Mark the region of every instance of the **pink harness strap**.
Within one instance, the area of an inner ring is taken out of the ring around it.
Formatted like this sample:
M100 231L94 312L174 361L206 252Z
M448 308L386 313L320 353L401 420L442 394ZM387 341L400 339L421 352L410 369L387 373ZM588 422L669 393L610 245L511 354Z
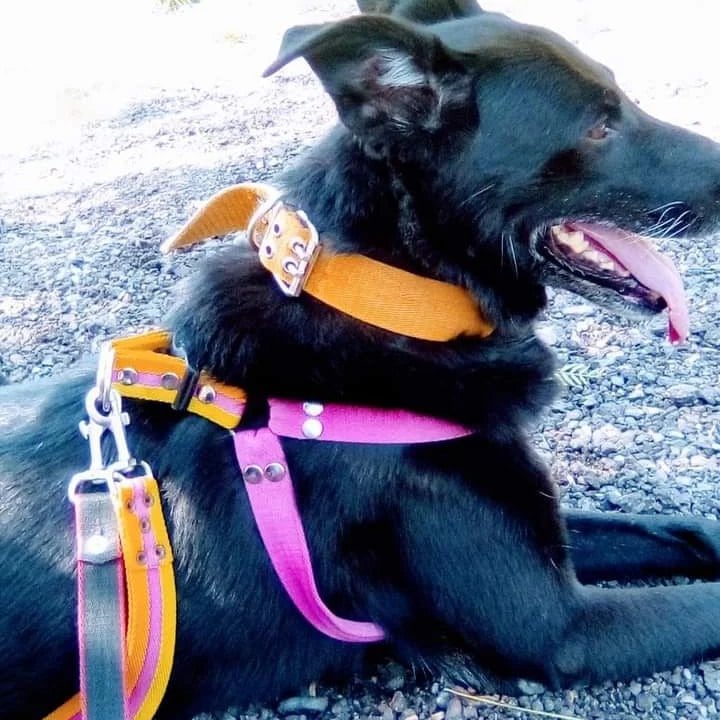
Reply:
M446 420L398 409L387 409L334 403L325 405L308 402L303 403L281 399L269 399L270 417L268 425L277 435L299 439L316 439L328 441L380 444L417 444L452 439L472 434L471 429Z
M452 422L403 410L377 408L333 403L325 404L270 398L268 427L257 430L233 431L235 451L257 527L272 564L284 588L302 615L319 631L335 639L350 642L374 642L384 639L383 630L373 623L346 620L337 616L322 602L315 581L310 556L285 456L277 436L297 439L376 444L411 444L443 441L470 435L474 430ZM162 376L155 373L141 373L140 382L150 387L162 387ZM242 404L234 401L225 409L241 414Z
M320 598L314 578L311 560L285 456L278 436L341 442L400 444L430 442L450 439L472 434L470 429L453 423L400 410L390 410L335 404L324 406L320 404L271 399L269 426L258 430L235 431L233 435L236 455L258 529L273 566L286 591L300 612L316 629L337 640L366 643L383 640L384 631L375 624L342 619L334 614Z
M236 455L245 481L245 485L258 529L273 566L285 589L302 615L318 630L337 640L352 642L375 642L383 639L384 634L381 628L371 623L342 619L335 615L324 603L320 597L315 583L310 556L283 450L277 436L268 428L233 433Z

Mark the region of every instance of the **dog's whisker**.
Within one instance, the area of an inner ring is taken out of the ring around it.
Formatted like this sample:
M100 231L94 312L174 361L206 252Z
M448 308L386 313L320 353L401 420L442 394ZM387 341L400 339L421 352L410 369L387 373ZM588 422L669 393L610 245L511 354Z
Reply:
M501 260L504 255L505 238L507 238L509 252L513 265L516 278L519 277L519 270L515 248L512 236L510 233L503 232L501 235Z
M662 237L671 237L678 234L688 227L689 227L689 222L684 222L684 218L692 214L689 210L685 210L681 215L676 218L674 223L665 231L663 233Z
M495 182L488 185L473 193L464 200L459 203L457 207L461 208L476 198L495 187Z
M670 238L674 238L680 236L687 230L691 227L692 223L687 223L680 227L671 234L665 237Z
M653 214L661 212L658 222L662 221L667 213L677 206L682 206L685 204L681 201L673 201L660 206L649 211L648 214Z
M642 234L646 236L653 237L660 237L659 233L662 232L662 229L669 225L673 225L674 219L670 218L666 220L661 222L659 221L644 230Z
M681 201L672 201L661 205L648 211L648 214L651 214L666 210L676 206L685 204Z

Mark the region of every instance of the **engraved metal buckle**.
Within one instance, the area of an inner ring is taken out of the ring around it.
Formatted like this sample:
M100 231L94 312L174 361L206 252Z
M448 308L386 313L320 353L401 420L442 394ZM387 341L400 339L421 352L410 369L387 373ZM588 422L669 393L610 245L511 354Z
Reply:
M257 248L260 262L272 274L283 293L290 298L299 296L310 273L321 247L317 230L303 211L283 202L277 197L260 206L252 218L248 226L248 239Z

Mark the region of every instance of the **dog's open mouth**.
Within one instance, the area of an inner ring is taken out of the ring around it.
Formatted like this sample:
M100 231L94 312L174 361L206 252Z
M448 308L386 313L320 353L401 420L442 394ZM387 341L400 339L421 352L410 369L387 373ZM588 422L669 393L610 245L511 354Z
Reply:
M669 311L669 340L674 343L683 342L689 334L688 308L682 280L672 260L658 252L649 240L642 236L605 225L574 222L550 227L543 240L543 250L546 257L581 279L610 288L622 295L626 302L648 312L659 312L667 307Z

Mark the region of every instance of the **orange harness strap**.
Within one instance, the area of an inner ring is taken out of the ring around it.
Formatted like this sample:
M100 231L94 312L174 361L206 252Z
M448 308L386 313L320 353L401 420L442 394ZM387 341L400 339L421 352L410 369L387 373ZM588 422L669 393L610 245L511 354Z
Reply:
M446 341L463 334L486 337L495 329L482 314L471 294L461 287L414 274L358 254L333 254L323 249L316 230L303 212L278 200L276 191L265 185L246 183L227 188L210 199L174 237L162 244L161 251L166 252L220 235L247 229L251 240L258 250L260 262L271 272L286 295L295 296L304 291L326 304L361 321L401 335L432 341Z
M186 360L168 354L171 344L171 334L167 331L160 330L112 340L112 386L124 397L170 403L175 401L179 388L188 370ZM194 389L188 398L187 411L200 416L226 429L231 429L237 426L242 416L246 398L245 390L218 382L205 372L201 372L196 380Z

